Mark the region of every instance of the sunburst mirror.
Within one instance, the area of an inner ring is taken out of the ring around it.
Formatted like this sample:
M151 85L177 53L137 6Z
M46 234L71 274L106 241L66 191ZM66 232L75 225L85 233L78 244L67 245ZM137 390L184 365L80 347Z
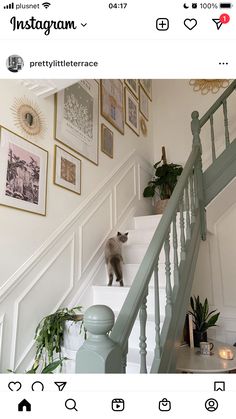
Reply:
M190 86L193 86L193 90L197 92L199 91L204 95L208 94L210 92L214 94L218 93L221 88L225 88L229 86L230 80L222 79L195 79L189 81Z
M45 119L42 113L37 104L36 104L27 98L23 97L25 98L20 98L16 99L11 109L13 112L15 125L20 128L27 136L31 136L38 137L43 135L46 129L45 124Z

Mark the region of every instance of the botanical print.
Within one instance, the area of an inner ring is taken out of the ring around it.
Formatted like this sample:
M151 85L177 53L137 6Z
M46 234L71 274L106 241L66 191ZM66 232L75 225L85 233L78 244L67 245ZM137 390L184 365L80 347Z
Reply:
M140 79L140 83L148 97L149 97L150 101L152 98L152 80L150 79Z
M39 157L33 154L14 144L9 143L8 156L8 161L6 177L6 186L5 195L10 196L17 199L30 202L38 205L39 197L39 189L40 167L40 161Z
M113 158L113 132L103 124L102 123L102 127L101 144L101 150L110 157Z
M119 80L111 80L107 79L105 80L101 80L101 112L104 117L118 130L123 134L124 132L124 117L123 94L123 83Z
M46 214L46 197L47 175L47 169L48 153L47 151L3 127L0 127L0 165L1 169L0 176L0 205L3 205L42 215Z
M125 82L126 84L135 96L138 98L138 79L126 79Z
M78 194L82 193L81 192L81 160L65 150L55 145L54 169L54 183L62 188L67 189Z
M141 86L140 85L139 92L139 107L141 114L146 118L144 119L148 120L149 114L148 105L149 107L149 101L147 96L145 92Z
M82 80L66 88L57 94L56 109L56 139L66 145L73 150L79 153L97 165L98 163L98 96L99 90L98 83L94 80Z
M138 102L136 98L132 95L128 89L125 90L126 102L126 122L129 127L138 135L139 135L139 113Z
M92 97L88 93L78 82L77 84L69 87L64 90L64 117L67 121L69 125L79 131L82 136L81 140L91 144L93 137L93 111L94 101Z
M131 124L137 128L138 121L137 114L137 107L134 102L133 102L131 98L128 98L128 119Z
M68 160L62 157L61 160L61 178L70 183L74 185L75 185L76 181L76 165Z

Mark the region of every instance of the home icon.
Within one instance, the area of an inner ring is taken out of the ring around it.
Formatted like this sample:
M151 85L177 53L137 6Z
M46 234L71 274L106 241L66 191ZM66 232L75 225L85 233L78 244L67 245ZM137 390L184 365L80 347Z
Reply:
M18 411L31 411L31 404L25 399L23 399L18 405Z

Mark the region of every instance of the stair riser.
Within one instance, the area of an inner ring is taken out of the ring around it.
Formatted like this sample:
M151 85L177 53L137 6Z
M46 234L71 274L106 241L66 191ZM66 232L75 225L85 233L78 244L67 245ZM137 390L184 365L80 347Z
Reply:
M120 312L121 309L130 288L123 287L117 286L119 287L93 286L93 298L94 304L100 304L109 306L114 312ZM154 289L150 287L148 298L148 303L147 310L148 314L153 315L155 314L154 305ZM159 292L160 298L160 311L161 315L164 315L166 297L165 296L165 289L160 288Z
M140 264L142 261L144 257L147 250L148 246L142 245L138 246L128 246L124 248L123 255L124 260L125 264ZM165 252L163 248L162 248L159 259L160 263L165 263ZM173 261L174 253L172 245L170 248L170 260ZM178 258L180 261L180 247L178 250Z

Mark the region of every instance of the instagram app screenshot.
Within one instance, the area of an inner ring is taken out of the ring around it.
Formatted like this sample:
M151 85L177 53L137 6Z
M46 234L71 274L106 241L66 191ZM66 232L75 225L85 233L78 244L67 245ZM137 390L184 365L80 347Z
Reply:
M154 1L139 1L116 2L88 0L48 1L0 1L0 377L1 415L6 418L29 417L93 417L154 418L159 417L192 418L231 415L234 410L236 359L236 80L235 42L236 7L234 2Z

